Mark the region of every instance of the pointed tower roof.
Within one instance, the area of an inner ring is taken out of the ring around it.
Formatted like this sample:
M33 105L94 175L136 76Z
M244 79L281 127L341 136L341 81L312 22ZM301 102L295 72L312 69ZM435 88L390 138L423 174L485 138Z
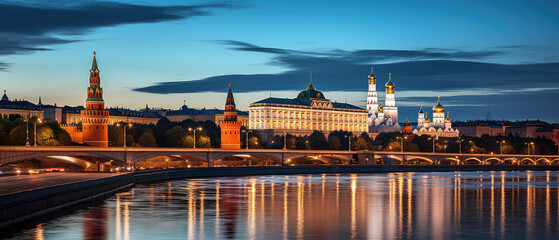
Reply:
M231 83L229 83L229 87L226 101L226 105L235 105L233 93L232 92Z
M391 73L389 73L389 80L385 85L386 87L390 87L388 86L394 87L395 86L393 82L391 80Z
M99 71L96 59L96 53L95 51L93 52L94 58L93 56L92 66L90 70L91 71L95 71L99 72Z
M310 74L310 83L306 90L307 91L315 91L317 90L313 87L312 82L312 69L311 67Z
M424 113L421 105L420 108L419 113Z
M39 97L38 105L42 105L41 97Z
M9 101L9 99L6 94L6 90L4 90L4 93L0 101Z
M369 83L370 84L376 84L376 77L373 72L373 67L371 67L371 72L369 76L368 75Z

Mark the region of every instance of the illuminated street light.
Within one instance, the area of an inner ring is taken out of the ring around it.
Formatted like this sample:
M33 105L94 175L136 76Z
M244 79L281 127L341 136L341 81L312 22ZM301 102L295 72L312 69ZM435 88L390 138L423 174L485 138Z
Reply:
M37 146L37 122L42 123L42 121L43 120L39 119L38 120L34 122L34 146Z
M131 127L132 127L132 124L130 123L128 124L123 124L122 126L123 128L123 146L125 149L126 145L126 126ZM121 126L121 124L119 123L116 124L117 127Z
M249 130L244 130L241 132L245 132L246 134L246 149L249 149L249 132L253 132Z
M193 147L195 150L196 146L196 131L198 130L202 130L202 128L200 127L193 129L192 128L188 128L189 131L193 131L193 133L194 135L193 134L194 142Z

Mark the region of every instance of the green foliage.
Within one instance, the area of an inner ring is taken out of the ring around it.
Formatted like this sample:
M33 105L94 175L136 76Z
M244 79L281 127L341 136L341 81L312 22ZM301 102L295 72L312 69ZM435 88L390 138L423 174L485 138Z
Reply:
M152 131L145 131L138 139L138 144L143 147L155 147L157 146L155 137L153 135L151 132Z
M189 135L184 138L182 143L181 146L185 148L193 148L194 146L194 139L192 135Z
M26 141L26 125L24 124L20 124L20 125L12 129L9 134L9 145L25 145Z
M68 146L72 145L72 140L70 135L66 130L62 129L61 130L57 135L57 139L60 144L60 145L64 146Z
M122 126L117 126L116 124L114 125L110 125L108 129L108 136L109 146L118 147L122 147L124 143L123 134L124 134Z
M56 137L53 130L52 129L49 125L44 125L37 130L37 144L40 145L56 146L60 144L56 138Z
M313 131L313 132L309 137L309 142L311 149L318 150L320 150L327 149L329 145L324 134L322 132L318 131Z
M330 150L340 150L342 146L338 137L331 135L328 138L328 145Z
M126 138L126 146L129 147L134 145L135 144L134 137L131 135L127 135Z
M211 146L211 142L209 137L205 136L200 136L199 138L197 135L196 147L199 148L210 148Z
M186 138L186 133L182 127L180 126L174 126L174 127L166 131L165 137L166 141L166 145L170 147L180 147L184 138L185 136Z

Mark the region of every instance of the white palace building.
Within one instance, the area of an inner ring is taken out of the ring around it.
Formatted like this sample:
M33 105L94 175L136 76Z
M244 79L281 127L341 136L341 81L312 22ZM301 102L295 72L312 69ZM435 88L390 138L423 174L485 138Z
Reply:
M369 83L367 99L367 104L368 118L367 122L370 133L393 132L400 132L401 128L398 122L398 107L396 107L394 84L391 80L391 72L389 75L389 80L385 85L386 89L385 102L385 106L379 104L376 86L376 78L371 67L371 72L368 77Z
M259 130L263 135L266 140L275 135L283 135L287 133L299 136L309 135L316 130L321 131L325 134L338 130L347 131L357 134L368 131L367 120L367 110L358 107L350 104L344 103L333 102L325 98L322 92L318 91L312 86L312 78L310 84L305 91L301 91L296 98L292 99L284 98L275 98L271 97L250 104L249 109L249 130Z
M459 137L459 129L452 129L452 122L449 116L449 113L445 113L445 109L440 101L440 97L438 97L438 102L433 108L433 122L427 117L423 111L421 106L418 116L418 123L417 128L412 132L416 135L428 135L432 137ZM446 114L446 119L444 118Z

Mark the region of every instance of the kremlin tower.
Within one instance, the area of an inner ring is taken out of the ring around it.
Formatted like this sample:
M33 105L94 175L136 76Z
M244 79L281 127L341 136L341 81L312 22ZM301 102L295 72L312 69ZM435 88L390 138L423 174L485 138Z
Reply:
M103 97L103 91L100 85L99 69L98 69L95 52L93 52L94 55L89 79L90 85L87 89L86 110L82 110L81 112L83 135L83 143L91 146L102 147L108 147L108 120L109 112L105 109Z
M378 111L378 97L376 89L376 77L373 72L373 67L371 67L371 72L369 76L368 75L369 83L367 100L368 120L368 125L371 126L373 125L373 120L374 120L376 116L375 115Z
M398 122L398 109L395 104L395 99L394 90L395 86L393 82L391 80L391 73L389 73L389 79L387 83L385 85L386 89L385 106L384 105L385 117L387 119L391 119L392 123L394 124Z
M225 106L224 119L220 122L221 134L221 149L240 149L240 134L241 122L237 121L237 113L233 95L231 87L231 83L229 83L229 88L228 92Z

